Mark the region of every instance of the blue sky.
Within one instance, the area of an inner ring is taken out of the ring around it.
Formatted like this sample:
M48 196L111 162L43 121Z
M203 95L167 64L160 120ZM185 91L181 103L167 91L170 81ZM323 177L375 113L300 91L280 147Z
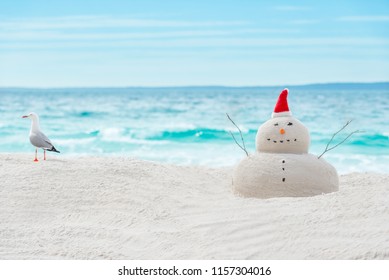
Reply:
M128 0L94 1L38 1L1 0L0 5L0 86L34 87L143 86L224 85L228 86L283 85L334 82L372 82L389 80L389 1L271 1L247 0L225 1L211 0L182 1L175 0L153 1L149 0L135 1Z

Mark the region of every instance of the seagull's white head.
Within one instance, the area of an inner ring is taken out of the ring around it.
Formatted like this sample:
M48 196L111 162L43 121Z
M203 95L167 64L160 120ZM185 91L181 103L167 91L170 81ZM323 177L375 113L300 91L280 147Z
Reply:
M32 122L33 127L38 128L39 128L39 118L37 114L33 112L32 112L27 115L22 116L22 118L29 118L33 121Z
M30 118L32 120L31 125L31 131L35 131L40 129L39 122L39 118L37 114L32 112L27 115L22 116L22 118Z
M38 115L36 113L32 112L27 115L22 116L22 118L30 118L34 120L37 120L38 119Z

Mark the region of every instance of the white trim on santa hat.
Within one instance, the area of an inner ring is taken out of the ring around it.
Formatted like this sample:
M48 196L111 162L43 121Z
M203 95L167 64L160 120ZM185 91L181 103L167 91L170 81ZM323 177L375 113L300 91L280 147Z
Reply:
M274 112L273 111L271 116L272 118L281 117L288 117L292 116L292 115L291 111L285 111L283 112L276 113Z

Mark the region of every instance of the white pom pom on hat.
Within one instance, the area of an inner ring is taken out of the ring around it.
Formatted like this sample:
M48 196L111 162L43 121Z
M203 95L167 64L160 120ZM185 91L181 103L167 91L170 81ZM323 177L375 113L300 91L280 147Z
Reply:
M292 116L288 106L287 97L289 91L286 87L280 94L276 104L274 110L272 114L272 118L279 117L283 117Z

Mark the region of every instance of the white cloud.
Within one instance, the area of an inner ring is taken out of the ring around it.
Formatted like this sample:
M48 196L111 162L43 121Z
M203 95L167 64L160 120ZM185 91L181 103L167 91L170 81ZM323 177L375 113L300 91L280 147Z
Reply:
M316 24L320 22L319 20L304 19L301 19L297 20L291 20L290 23L292 24L301 25L305 25Z
M42 18L20 19L11 19L0 22L0 29L7 30L45 30L68 29L84 29L107 28L130 28L135 27L139 28L144 27L207 27L230 26L240 26L247 25L247 22L239 21L178 21L164 20L144 19L126 18L128 17L119 18L107 16L70 16L66 17Z
M13 31L0 32L0 39L4 41L40 41L44 40L59 41L81 41L112 40L141 39L153 39L186 38L211 37L227 37L245 35L254 36L266 34L295 34L300 32L296 29L254 29L256 28L249 29L245 28L243 29L222 29L224 30L216 29L209 29L201 30L193 29L169 31L139 32L140 31L116 32L89 32L91 33L83 32L65 32L40 30L22 31L17 32Z
M243 38L237 37L219 38L210 36L210 38L173 38L168 40L164 39L123 40L119 41L106 40L98 41L50 42L44 43L38 41L27 44L13 43L4 43L0 45L0 49L9 49L13 50L24 49L54 49L63 48L67 49L72 48L108 48L112 49L119 48L175 48L192 48L196 47L219 48L241 48L254 47L258 48L279 47L287 48L290 47L320 47L324 46L329 47L375 47L389 46L389 39L375 38L342 38L268 38Z
M385 22L389 21L389 16L383 16L376 15L372 16L346 16L340 17L336 20L342 21L357 22Z

